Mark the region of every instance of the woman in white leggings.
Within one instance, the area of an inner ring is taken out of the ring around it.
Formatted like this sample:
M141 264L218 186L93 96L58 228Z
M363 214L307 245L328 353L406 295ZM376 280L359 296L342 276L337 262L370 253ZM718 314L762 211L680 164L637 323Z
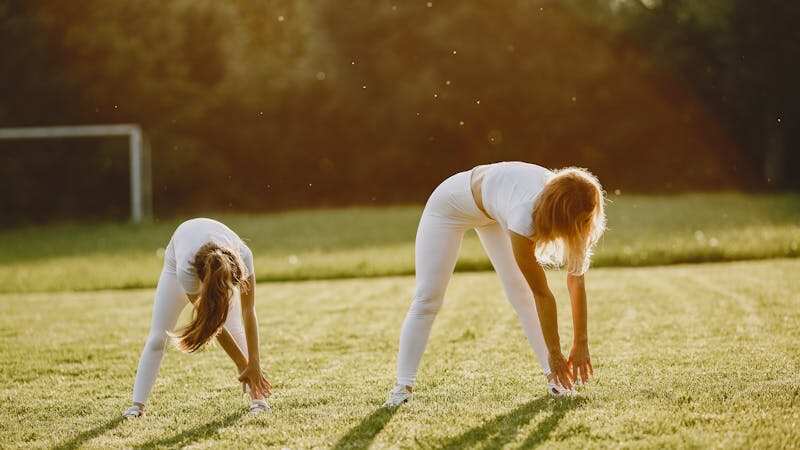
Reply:
M271 386L262 373L259 360L259 340L254 302L255 296L255 284L252 252L232 230L220 222L211 219L197 218L183 223L175 231L165 251L165 261L156 290L150 331L140 358L133 390L133 405L122 414L126 419L143 416L146 401L155 382L169 336L173 332L180 314L190 301L194 307L192 321L177 332L177 345L180 350L189 353L195 352L216 336L221 346L237 366L240 380L251 397L251 413L265 412L269 407L265 399L270 392Z
M572 382L579 379L586 383L592 371L588 350L586 296L583 274L588 268L591 249L603 232L605 225L602 188L596 178L584 169L569 168L554 172L535 165L519 162L504 162L482 166L451 176L436 188L426 204L418 227L415 250L416 288L412 303L402 327L397 365L397 381L385 406L398 406L410 399L419 365L435 318L442 305L446 288L455 266L464 232L474 228L502 283L506 296L516 311L524 332L547 378L550 394L557 395L572 393ZM567 360L561 354L554 298L548 286L542 266L555 266L566 263L575 331L572 352Z

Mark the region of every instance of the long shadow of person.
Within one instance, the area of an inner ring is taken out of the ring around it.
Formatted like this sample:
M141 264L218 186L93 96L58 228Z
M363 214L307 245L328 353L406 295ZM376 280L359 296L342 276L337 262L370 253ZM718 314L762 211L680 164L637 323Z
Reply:
M242 410L217 420L209 422L187 430L171 437L152 440L133 448L143 448L180 447L184 447L191 444L216 435L219 430L228 427L236 422L244 415L246 411Z
M377 435L386 425L399 408L390 408L380 407L372 412L369 416L365 417L360 423L341 437L333 447L334 450L351 449L366 449L373 442Z
M75 437L69 440L59 444L52 448L55 450L70 450L78 448L84 443L109 431L117 427L124 419L120 416L92 429L82 432Z
M500 415L481 425L468 430L457 436L447 439L443 442L434 444L436 448L457 449L468 447L499 448L517 437L519 430L526 425L538 414L549 410L550 414L540 422L535 430L530 434L519 448L531 448L546 440L566 413L581 403L581 398L569 399L551 399L548 395L531 401L520 406L505 414Z

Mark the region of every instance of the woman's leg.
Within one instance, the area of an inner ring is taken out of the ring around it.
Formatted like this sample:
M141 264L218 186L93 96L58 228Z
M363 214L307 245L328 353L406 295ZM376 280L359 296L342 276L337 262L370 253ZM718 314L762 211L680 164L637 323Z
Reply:
M241 307L241 298L238 290L236 290L230 301L228 313L226 321L223 326L232 337L243 354L247 359L248 355L248 348L243 323Z
M143 405L149 396L160 367L168 337L167 333L174 329L181 312L188 302L187 298L179 286L176 275L162 271L156 290L150 331L139 361L133 392L133 402Z
M514 308L531 347L536 355L540 365L546 375L550 373L547 348L545 344L532 292L514 257L509 236L498 222L476 229L481 242L491 261L493 266L501 281L507 298Z
M442 305L446 288L454 270L465 228L461 225L454 223L447 217L429 213L427 206L419 225L416 238L415 253L416 288L412 303L402 327L397 365L397 384L413 387L421 358L426 346L435 317Z

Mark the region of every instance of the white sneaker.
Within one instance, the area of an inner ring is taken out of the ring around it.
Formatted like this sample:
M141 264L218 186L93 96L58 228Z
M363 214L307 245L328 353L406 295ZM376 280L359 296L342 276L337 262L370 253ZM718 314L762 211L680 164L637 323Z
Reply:
M265 399L260 400L252 400L250 404L249 410L251 414L256 415L266 412L271 412L271 407Z
M554 382L548 382L548 392L551 396L556 397L562 397L571 396L575 394L575 390L570 390L563 387L561 385Z
M577 393L574 388L572 389L567 389L562 386L552 378L552 380L550 376L547 376L548 388L548 392L551 396L556 397L565 397L577 395Z
M412 392L407 389L406 386L401 385L397 384L389 393L389 397L383 406L385 407L392 408L397 407L409 401L412 396Z
M144 416L144 409L138 405L133 405L127 409L123 412L122 417L126 419L131 419L138 418Z

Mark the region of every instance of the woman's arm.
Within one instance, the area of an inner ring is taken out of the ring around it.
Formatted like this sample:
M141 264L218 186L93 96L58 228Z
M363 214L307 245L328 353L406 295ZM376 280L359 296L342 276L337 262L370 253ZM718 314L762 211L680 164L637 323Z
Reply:
M587 329L588 315L586 298L585 281L583 275L570 275L567 276L567 284L570 295L571 301L573 321L573 344L568 361L568 365L572 372L573 379L580 379L584 384L588 381L593 372L588 347L588 338Z
M223 327L217 335L217 341L226 353L236 365L239 374L247 368L247 357L242 352L229 332Z
M240 372L245 369L247 363L247 359L232 337L226 329L223 326L217 336L217 340L223 349L235 364ZM195 304L200 294L187 294L187 297L190 303Z
M248 369L248 359L242 352L238 345L228 331L223 326L217 335L217 341L236 366L240 375ZM199 296L199 294L187 294L187 297L190 303L194 304ZM253 292L253 287L251 287L249 291ZM252 345L251 344L248 339L248 346ZM242 297L244 298L245 294L243 292ZM254 283L254 280L249 280ZM250 295L254 297L251 293Z
M549 288L544 270L536 260L533 244L529 239L514 232L509 232L515 259L528 283L533 294L545 342L548 349L548 357L551 373L559 384L568 389L572 389L572 382L567 365L560 348L560 339L558 331L557 310L555 299Z
M228 331L223 327L217 335L217 341L226 353L235 364L240 372L246 368L247 360L245 356L239 348L235 341ZM187 297L190 303L194 304L198 298L200 294L187 294Z
M263 375L260 364L259 349L258 323L255 308L255 277L251 274L249 278L248 287L247 291L241 292L241 303L244 326L248 349L248 353L247 364L245 368L240 374L239 381L248 382L255 394L268 395L271 391L271 385Z

